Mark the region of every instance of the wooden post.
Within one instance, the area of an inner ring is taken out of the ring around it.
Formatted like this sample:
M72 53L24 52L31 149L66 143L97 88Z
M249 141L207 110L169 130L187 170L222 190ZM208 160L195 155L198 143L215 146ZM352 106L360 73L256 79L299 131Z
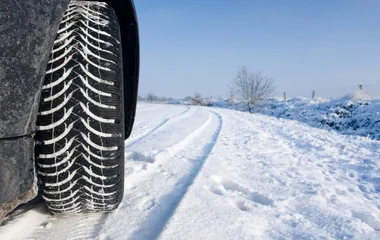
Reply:
M314 100L315 96L315 90L313 90L312 93L312 100Z
M284 101L288 100L286 98L286 92L284 90Z
M359 84L359 90L363 90L363 88L362 84Z

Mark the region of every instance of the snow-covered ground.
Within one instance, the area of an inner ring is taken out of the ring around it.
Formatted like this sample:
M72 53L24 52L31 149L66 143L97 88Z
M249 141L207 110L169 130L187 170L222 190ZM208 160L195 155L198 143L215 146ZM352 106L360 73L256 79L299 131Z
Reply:
M50 215L40 200L21 208L8 217L0 228L0 239L100 239L104 240L123 239L358 239L380 239L380 141L318 129L296 121L217 108L167 105L139 104L135 126L131 138L126 141L126 181L124 199L117 210L109 214L97 214L58 216Z
M314 127L336 131L343 134L364 136L373 139L380 140L380 98L372 98L360 92L332 100L320 99L313 100L299 97L290 99L286 101L279 99L269 99L253 109L254 112L276 117L300 121ZM224 101L214 101L209 104L217 107L234 109L242 111L247 111L246 105L240 101L233 104L228 104Z

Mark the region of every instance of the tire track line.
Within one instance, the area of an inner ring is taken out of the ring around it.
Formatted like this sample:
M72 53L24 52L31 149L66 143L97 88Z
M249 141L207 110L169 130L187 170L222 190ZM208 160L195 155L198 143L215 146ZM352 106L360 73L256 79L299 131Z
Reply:
M132 173L127 176L128 185L136 185L136 181L133 180L136 179L143 180L145 175L149 175L156 170L163 164L175 156L181 151L185 149L186 146L192 144L190 143L199 136L209 127L212 122L212 115L209 115L205 122L202 123L199 127L194 130L184 138L172 146L168 147L150 157L153 159L151 164L147 166L145 172L138 172Z
M186 107L188 108L184 111L178 114L165 119L155 126L134 137L127 140L128 142L130 142L125 145L125 149L130 147L138 143L156 131L165 125L170 121L183 115L189 111L190 109L190 107Z
M190 155L195 156L192 160L192 164L185 174L178 179L174 185L173 189L165 195L160 197L158 201L160 205L153 208L142 224L139 224L141 227L132 233L129 239L157 239L163 231L165 227L175 213L176 210L184 198L187 192L196 179L204 164L206 162L214 147L220 134L223 125L223 121L221 115L215 112L211 111L210 112L215 120L216 117L217 126L211 137L201 149L200 151L196 148L192 151ZM198 132L195 134L189 134L192 136L188 139L180 142L191 144L191 140L196 140L196 137L201 135L211 122L207 121L202 126L193 132ZM179 143L180 147L183 144ZM168 162L170 159L166 159Z
M138 113L140 112L151 111L159 109L163 107L163 105L157 105L159 106L149 107L143 108L137 109L136 113L137 112Z

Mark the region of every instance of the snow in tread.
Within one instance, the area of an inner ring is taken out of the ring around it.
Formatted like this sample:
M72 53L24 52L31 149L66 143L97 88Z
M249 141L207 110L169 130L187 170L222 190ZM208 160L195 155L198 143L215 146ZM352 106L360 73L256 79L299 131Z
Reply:
M36 139L36 159L39 179L42 184L43 197L52 213L75 212L91 212L112 210L118 205L122 191L123 175L122 171L124 158L123 143L124 142L122 112L122 85L120 69L121 57L119 52L120 48L120 35L115 14L105 3L97 2L72 1L61 22L46 71L38 117Z

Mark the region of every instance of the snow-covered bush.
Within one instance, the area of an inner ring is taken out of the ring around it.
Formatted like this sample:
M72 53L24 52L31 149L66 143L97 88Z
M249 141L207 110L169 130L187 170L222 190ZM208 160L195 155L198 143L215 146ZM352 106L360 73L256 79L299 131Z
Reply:
M343 134L364 136L373 139L380 140L380 99L372 99L367 95L362 92L358 92L338 99L331 100L319 99L312 100L300 97L290 99L286 101L279 99L270 99L250 111L271 116L299 121L315 127L322 128L339 132ZM228 104L228 101L216 101L212 102L212 106L216 107L227 108L242 111L248 111L247 105L242 102L236 102L233 104Z
M380 99L376 99L370 100L366 97L355 95L347 96L342 98L328 101L320 99L314 101L304 98L294 98L287 101L282 101L273 99L264 104L260 107L254 110L255 112L267 115L300 121L310 125L316 127L334 130L344 134L365 136L374 139L380 140Z

